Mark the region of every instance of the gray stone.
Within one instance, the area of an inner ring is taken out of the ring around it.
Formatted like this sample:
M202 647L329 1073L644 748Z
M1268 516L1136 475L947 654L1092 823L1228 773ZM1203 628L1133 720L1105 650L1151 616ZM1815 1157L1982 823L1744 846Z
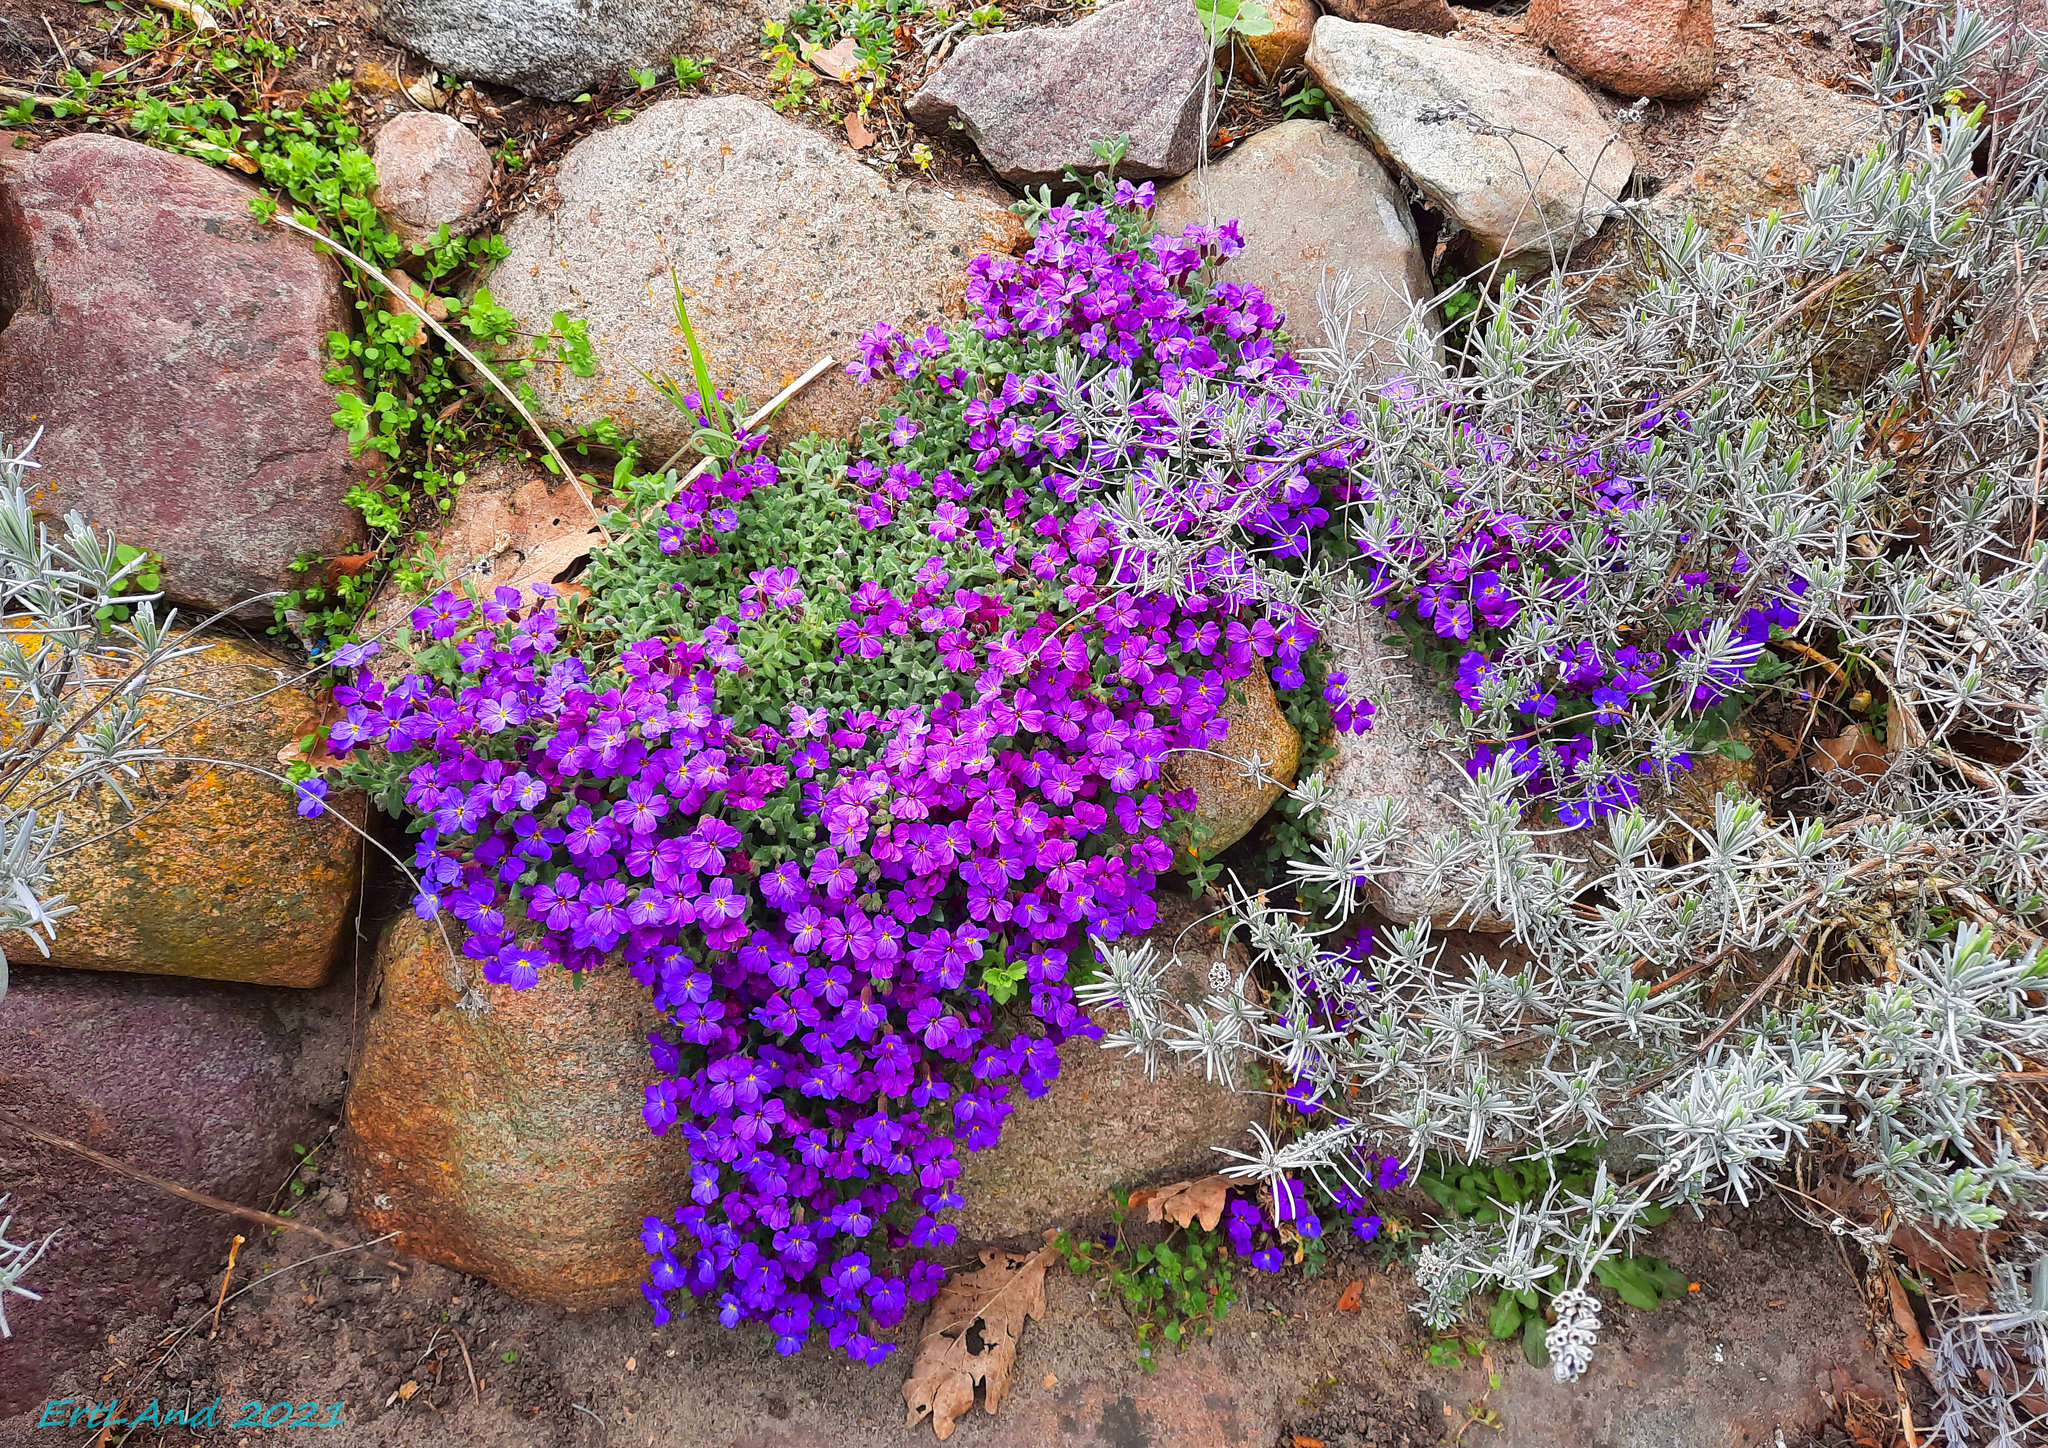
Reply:
M787 3L716 3L712 0L370 0L369 23L380 35L420 55L451 76L500 84L549 100L569 100L600 85L625 66L667 66L670 56L726 49L757 38L762 20L787 15Z
M373 199L389 225L410 243L432 238L443 224L458 230L488 199L494 169L487 150L470 130L451 117L434 112L407 112L391 120L377 132L373 155L379 181Z
M1508 61L1474 43L1432 38L1325 16L1316 26L1307 63L1309 71L1390 162L1472 235L1482 254L1531 258L1561 251L1593 235L1621 195L1634 169L1634 156L1581 88L1560 74Z
M292 1168L292 1145L316 1145L338 1094L350 1019L346 986L319 993L193 984L17 964L0 1016L0 1111L30 1125L135 1164L189 1188L246 1206L267 1207ZM70 1371L131 1318L167 1310L181 1282L221 1271L235 1233L253 1236L261 1230L10 1130L0 1121L0 1190L8 1194L14 1240L59 1233L25 1285L43 1294L39 1303L11 1297L0 1387L0 1416L28 1408L59 1375Z
M37 510L57 519L75 509L123 541L163 555L165 588L176 601L216 609L305 582L290 566L301 554L336 557L358 549L363 522L344 499L356 476L345 435L333 422L335 386L325 381L328 333L352 322L335 267L310 240L256 222L248 207L256 188L222 168L117 137L83 134L60 138L35 153L0 152L0 436L17 443L42 429L33 484ZM250 610L270 618L267 600Z
M1758 75L1749 78L1749 92L1720 138L1688 175L1656 197L1652 210L1674 224L1690 214L1724 243L1740 235L1746 222L1773 209L1796 210L1799 190L1829 167L1858 159L1878 137L1879 110L1873 102L1790 77Z
M1373 726L1362 733L1338 732L1335 751L1317 773L1333 790L1334 803L1322 817L1327 820L1349 812L1376 812L1378 800L1389 797L1400 805L1409 840L1417 841L1458 824L1466 818L1457 802L1471 786L1456 748L1439 740L1464 736L1457 705L1433 676L1394 645L1381 642L1389 627L1380 613L1368 609L1355 616L1331 618L1324 634L1349 676L1351 693L1368 697L1377 705ZM1397 925L1422 920L1491 932L1505 927L1498 918L1459 916L1460 897L1449 889L1431 886L1417 870L1399 868L1375 878L1362 894L1367 905Z
M1196 168L1204 139L1204 92L1213 52L1191 0L1120 0L1078 24L1064 29L1028 29L969 38L906 105L906 113L925 129L940 130L956 119L992 168L1007 181L1027 185L1058 181L1066 166L1088 173L1103 168L1092 144L1122 134L1131 142L1118 174L1134 178L1182 176Z
M585 320L599 371L585 379L556 364L532 373L543 422L574 431L607 416L639 436L651 467L687 441L693 429L640 374L688 379L691 361L673 310L672 265L717 383L759 405L827 354L844 363L854 356L862 332L879 321L914 330L964 314L965 265L976 253L1020 247L1026 237L1019 220L995 199L888 181L827 138L747 98L669 100L576 146L555 176L560 205L552 215L525 213L505 233L509 254L488 279L495 299L518 315L522 332L545 334L556 310ZM885 394L856 384L836 365L777 415L777 433L847 435Z
M1061 1070L1047 1094L1034 1100L1018 1095L996 1146L968 1155L957 1185L965 1204L947 1218L958 1225L963 1242L1035 1239L1044 1229L1107 1221L1109 1191L1212 1174L1226 1164L1215 1148L1242 1146L1248 1128L1267 1119L1267 1099L1253 1091L1241 1095L1205 1078L1201 1066L1174 1059L1162 1062L1156 1079L1147 1079L1142 1061L1076 1037L1061 1047ZM1146 938L1177 963L1167 978L1170 992L1191 1002L1206 992L1210 965L1224 955L1213 921L1199 920L1181 894L1162 902L1162 921ZM1121 1027L1124 1017L1115 1010L1094 1010L1090 1015L1108 1031ZM1231 946L1227 961L1234 972L1247 966L1242 946Z
M1323 333L1315 295L1327 275L1349 273L1365 299L1353 319L1358 331L1394 337L1408 317L1410 300L1429 298L1432 288L1406 198L1369 149L1325 124L1297 119L1258 133L1202 175L1185 178L1161 189L1156 214L1160 227L1176 231L1191 222L1238 219L1246 250L1222 266L1220 280L1256 283L1285 315L1296 346L1321 344ZM1390 340L1376 349L1392 370L1398 354Z

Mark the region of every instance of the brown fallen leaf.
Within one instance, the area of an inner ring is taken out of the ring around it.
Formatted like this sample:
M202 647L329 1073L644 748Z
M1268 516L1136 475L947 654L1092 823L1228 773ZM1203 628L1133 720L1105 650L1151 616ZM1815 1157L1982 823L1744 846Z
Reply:
M1363 1279L1353 1279L1345 1286L1336 1304L1336 1309L1341 1312L1355 1312L1361 1307Z
M1133 1210L1143 1205L1148 1222L1160 1222L1163 1214L1183 1229L1198 1218L1206 1230L1215 1230L1220 1221L1231 1180L1218 1174L1209 1177L1138 1190L1131 1193L1128 1206Z
M869 127L861 113L857 111L848 113L844 124L849 144L856 151L868 149L874 145L879 138L878 134Z
M951 1436L957 1419L972 1410L977 1382L985 1387L985 1412L996 1414L1014 1364L1018 1341L1028 1318L1042 1318L1046 1310L1044 1277L1056 1254L1048 1232L1046 1246L1028 1255L990 1249L980 1253L980 1267L949 1276L932 1302L920 1338L919 1351L903 1389L907 1407L906 1427L916 1427L929 1413L937 1439Z
M1867 780L1881 778L1889 766L1889 756L1886 750L1869 738L1861 725L1852 725L1847 731L1831 739L1819 741L1806 762L1817 774L1847 769Z
M1925 1374L1932 1375L1932 1355L1918 1325L1905 1289L1895 1274L1887 1272L1886 1277L1893 1320L1905 1339L1907 1352L1913 1363Z
M1902 705L1900 700L1893 698L1887 702L1887 738L1894 747L1919 748L1925 746L1928 741L1927 733L1913 709Z
M330 697L323 707L320 717L306 732L311 736L313 746L310 754L301 749L304 737L296 738L279 750L276 757L280 765L288 768L294 764L307 763L318 769L337 767L347 762L331 753L328 742L332 725L344 716L345 708Z
M807 63L826 78L850 84L859 65L856 41L849 35L828 48L812 48L806 56Z
M332 588L341 578L357 576L365 570L379 555L373 550L357 554L341 556L331 560L325 565L323 576L326 586Z

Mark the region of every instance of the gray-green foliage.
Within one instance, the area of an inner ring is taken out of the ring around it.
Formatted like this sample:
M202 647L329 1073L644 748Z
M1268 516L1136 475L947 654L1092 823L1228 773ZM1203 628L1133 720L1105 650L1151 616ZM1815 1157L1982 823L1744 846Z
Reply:
M54 1231L36 1241L16 1242L9 1238L12 1216L0 1215L0 1340L13 1335L6 1316L7 1299L10 1295L30 1301L41 1301L41 1295L22 1284L22 1279L39 1261L56 1235ZM4 1208L8 1199L0 1194L0 1208Z
M2048 259L2048 149L2036 82L2012 90L1994 112L1956 107L1947 93L1994 62L2025 77L2032 40L1970 15L1889 0L1877 19L1886 128L1880 146L1803 189L1798 211L1753 220L1739 248L1721 249L1694 223L1663 231L1638 214L1643 252L1620 302L1568 274L1505 290L1449 368L1419 326L1403 343L1415 396L1385 397L1370 357L1346 332L1344 288L1329 287L1329 343L1309 354L1334 411L1352 408L1374 497L1341 520L1350 539L1457 541L1441 505L1445 465L1489 508L1546 517L1557 481L1519 462L1563 430L1619 440L1646 407L1683 405L1693 420L1639 459L1649 505L1600 520L1621 535L1627 569L1586 568L1586 592L1523 611L1496 686L1459 717L1474 738L1513 733L1516 703L1543 688L1545 647L1559 637L1621 643L1704 546L1746 554L1749 580L1805 578L1803 630L1878 678L1894 703L1881 779L1837 770L1798 816L1773 818L1756 799L1722 796L1710 821L1681 826L1650 798L1567 841L1531 825L1504 765L1479 772L1452 828L1417 838L1395 800L1338 797L1320 777L1293 792L1322 826L1320 853L1293 866L1321 915L1241 891L1235 923L1279 987L1265 999L1242 978L1176 1018L1162 1012L1150 960L1111 946L1097 997L1131 1006L1131 1023L1103 1043L1153 1060L1178 1052L1232 1079L1260 1055L1345 1107L1332 1124L1240 1153L1239 1176L1348 1179L1367 1152L1513 1160L1593 1137L1621 1164L1592 1196L1519 1205L1490 1223L1444 1223L1420 1272L1429 1321L1452 1321L1471 1291L1514 1283L1534 1260L1562 1257L1573 1289L1657 1207L1756 1200L1823 1125L1855 1174L1879 1187L1898 1221L2008 1230L2019 1264L2037 1248L2048 1171L2002 1119L1999 1096L2048 1057L2042 863L2048 831L2048 550L2040 532L2043 387L2032 354L2047 309L2034 297ZM2048 1363L2048 1298L2009 1265L1997 1313L1961 1321L1944 1341L1949 1442L2018 1443L2031 1428L2019 1401ZM1520 963L1452 955L1426 922L1384 936L1362 971L1326 947L1369 879L1412 872L1511 928ZM1369 609L1357 570L1334 556L1261 579L1327 623ZM1632 718L1614 749L1657 762L1691 746L1677 710ZM1142 505L1119 519L1168 583L1190 540L1148 536ZM1876 976L1831 974L1827 946L1853 936L1890 964ZM1576 1313L1557 1363L1561 1377L1584 1365L1598 1316ZM1464 445L1466 424L1517 444L1506 463ZM1989 737L2010 761L1992 766L1968 742Z

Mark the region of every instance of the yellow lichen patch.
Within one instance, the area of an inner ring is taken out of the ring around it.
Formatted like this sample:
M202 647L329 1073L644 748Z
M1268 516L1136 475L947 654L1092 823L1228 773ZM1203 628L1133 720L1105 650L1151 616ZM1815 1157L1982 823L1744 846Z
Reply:
M48 963L60 966L305 987L326 983L338 956L360 874L360 838L338 818L303 819L281 783L242 765L279 774L278 753L321 724L321 705L307 686L293 683L299 667L247 641L223 635L197 655L171 663L160 682L196 697L153 699L147 708L148 740L162 740L169 759L142 766L140 780L121 780L133 808L108 788L53 804L63 812L63 840L79 846L63 857L57 886L73 911L60 919ZM41 961L36 944L18 932L0 938L10 960ZM334 804L361 824L363 801L336 793Z

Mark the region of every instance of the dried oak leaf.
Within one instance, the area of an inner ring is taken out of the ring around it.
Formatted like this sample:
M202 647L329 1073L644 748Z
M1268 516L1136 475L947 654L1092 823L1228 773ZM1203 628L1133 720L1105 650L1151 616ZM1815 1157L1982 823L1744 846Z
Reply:
M1218 1174L1203 1178L1133 1191L1128 1204L1134 1210L1143 1205L1148 1222L1160 1222L1163 1214L1183 1229L1198 1218L1205 1229L1213 1231L1219 1225L1231 1180Z
M878 133L871 129L860 112L855 111L848 114L845 121L845 129L850 147L856 151L868 149L874 145L879 138Z
M916 1358L903 1390L908 1410L906 1426L915 1428L928 1413L938 1439L950 1437L957 1419L972 1409L977 1382L985 1386L985 1412L995 1414L1008 1383L1025 1320L1043 1317L1046 1309L1044 1277L1056 1254L1048 1232L1048 1245L1029 1255L990 1249L980 1253L981 1266L949 1277L935 1297L925 1321Z

